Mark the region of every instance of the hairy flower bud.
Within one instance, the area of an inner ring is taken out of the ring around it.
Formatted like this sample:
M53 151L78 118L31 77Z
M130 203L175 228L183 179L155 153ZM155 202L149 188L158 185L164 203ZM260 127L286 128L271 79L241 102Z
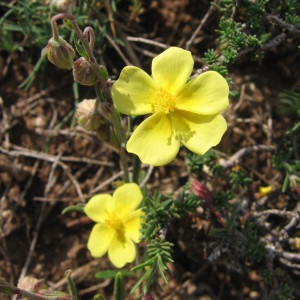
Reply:
M54 39L53 37L48 41L48 45L42 50L42 56L47 55L49 61L59 68L66 69L70 70L72 68L73 64L73 60L75 56L75 52L71 45L67 42L61 37L59 35L58 39Z
M73 69L73 76L75 81L82 85L91 86L95 85L98 81L98 77L93 67L91 62L83 57L80 57L79 59L74 62Z
M102 118L99 112L97 110L95 113L95 104L96 100L94 99L85 99L77 105L76 115L78 122L79 125L85 129L89 131L95 131L101 126L102 122Z
M52 12L57 13L71 13L72 6L73 2L73 0L52 0L50 4L50 8Z

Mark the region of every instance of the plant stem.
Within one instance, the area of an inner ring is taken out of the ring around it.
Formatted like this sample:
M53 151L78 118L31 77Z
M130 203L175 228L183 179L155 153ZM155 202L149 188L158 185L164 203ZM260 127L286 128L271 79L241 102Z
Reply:
M58 36L56 21L60 19L68 19L71 23L75 33L79 39L83 46L88 56L88 58L91 63L93 69L98 76L99 82L95 86L95 91L97 96L94 109L95 114L98 110L99 105L104 108L101 112L104 118L109 120L112 124L113 130L117 143L119 147L120 155L120 159L124 173L124 181L129 183L129 176L128 167L126 159L126 154L124 146L125 142L125 138L123 130L121 124L120 116L113 106L112 104L110 108L111 116L107 111L104 104L111 100L111 93L110 88L107 84L106 79L101 71L106 68L101 65L99 66L97 62L93 53L94 41L94 33L92 28L88 27L82 32L78 25L78 24L74 15L70 13L61 13L52 17L51 21L53 32L53 37Z
M98 99L102 102L109 100L111 98L110 93L110 91L106 83L106 80L101 72L102 69L106 67L102 66L99 66L97 62L90 46L91 45L93 45L93 41L89 42L88 37L89 36L92 40L94 36L90 33L92 28L90 28L86 31L90 34L83 33L79 27L75 17L73 14L65 13L61 13L52 17L51 23L54 24L57 20L62 19L68 19L71 23L76 35L77 35L85 50L91 63L93 69L97 75L100 83L101 89L105 95L102 99ZM54 27L52 24L52 28L56 27L56 24ZM57 32L57 27L56 30ZM54 32L53 35L55 34Z
M51 22L52 32L54 40L58 40L59 35L57 27L56 20L55 20L52 18Z
M124 173L124 180L125 182L129 182L129 175L125 149L125 141L124 132L122 128L120 117L118 112L113 106L112 111L112 119L111 117L113 131L115 136L116 141L119 147L120 155L120 159Z
M133 170L132 181L138 184L139 182L139 177L141 166L141 162L138 156L134 155L133 158Z

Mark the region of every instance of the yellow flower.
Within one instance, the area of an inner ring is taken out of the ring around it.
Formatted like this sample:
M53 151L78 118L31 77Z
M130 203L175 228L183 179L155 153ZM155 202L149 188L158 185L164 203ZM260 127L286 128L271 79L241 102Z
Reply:
M272 190L272 187L270 186L263 186L259 187L259 193L261 197L268 195Z
M87 216L97 223L92 230L88 242L88 248L91 252L92 256L97 257L102 257L108 250L108 256L110 260L116 267L121 268L126 264L134 261L136 254L136 249L134 243L138 243L141 236L140 230L142 213L141 209L137 209L141 202L143 197L140 189L136 183L127 183L116 189L112 196L108 194L102 194L96 195L90 199L84 209Z
M151 116L142 122L133 133L127 143L127 151L138 155L142 162L157 166L167 164L175 158L182 144L193 152L201 155L214 146L218 144L227 128L226 121L220 114L229 104L228 97L229 89L226 81L219 73L212 71L206 72L188 81L193 69L193 59L190 52L176 47L170 47L152 60L152 77L139 68L132 66L128 66L123 69L119 78L112 87L112 97L117 110L122 113L133 116L151 114Z

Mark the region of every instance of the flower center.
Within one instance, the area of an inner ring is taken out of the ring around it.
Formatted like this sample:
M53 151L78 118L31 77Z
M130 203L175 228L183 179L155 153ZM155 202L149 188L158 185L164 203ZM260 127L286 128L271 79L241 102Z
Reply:
M107 220L106 218L105 224L109 227L110 227L115 230L116 236L116 237L121 243L125 243L126 239L125 238L125 231L123 223L119 218L112 214L112 216L111 214Z
M163 90L159 90L158 92L157 90L155 97L155 101L152 105L152 111L153 113L158 112L160 111L166 113L164 114L169 114L169 113L174 111L176 107L176 99L174 96Z

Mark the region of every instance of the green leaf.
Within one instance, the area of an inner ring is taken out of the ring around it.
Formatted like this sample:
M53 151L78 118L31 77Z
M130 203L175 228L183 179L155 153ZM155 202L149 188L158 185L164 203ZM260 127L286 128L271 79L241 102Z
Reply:
M136 266L130 269L132 270L129 271L135 271L149 266L152 265L155 260L155 257L151 258L145 262Z
M4 280L0 278L0 293L3 293L9 295L17 294L19 291L20 290L16 287L10 284Z
M105 300L102 295L98 294L96 295L94 295L93 300Z
M70 270L69 270L65 272L65 276L66 280L67 280L69 293L74 296L75 299L77 299L77 291L75 283L71 277L71 275L72 271Z
M63 209L62 214L65 214L71 212L82 212L83 214L84 210L84 206L80 205L72 205L70 206L69 206Z
M118 271L115 277L114 288L114 300L124 300L125 298L125 291L124 282L122 274L122 272Z
M143 275L139 280L134 286L130 292L131 294L135 292L138 287L145 281L146 281L149 276L150 276L153 271L152 267L151 269L150 267Z
M289 181L289 176L290 175L286 174L282 187L282 193L285 193L288 187L289 183L290 179Z
M95 274L95 276L96 278L101 279L113 278L119 273L121 273L123 277L130 276L132 276L132 272L131 271L123 270L107 270L105 271L100 271Z
M71 295L64 292L59 291L55 291L41 290L43 291L39 291L39 296L41 296L45 299L54 300L63 300L76 299L75 297Z

